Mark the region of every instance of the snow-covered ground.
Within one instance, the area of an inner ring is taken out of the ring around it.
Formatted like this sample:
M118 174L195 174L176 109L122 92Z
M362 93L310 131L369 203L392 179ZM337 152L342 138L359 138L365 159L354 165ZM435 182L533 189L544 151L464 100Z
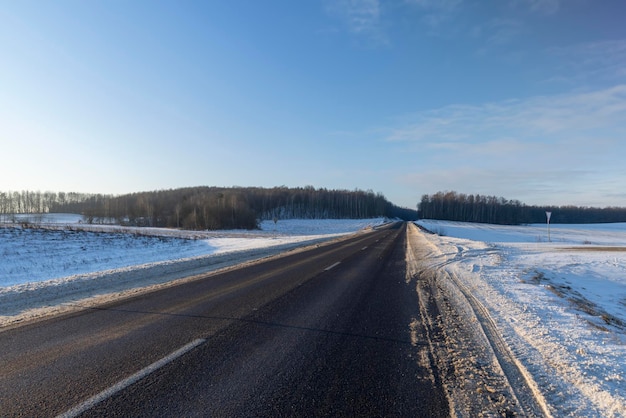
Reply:
M536 384L550 412L556 416L626 416L626 254L626 224L574 225L550 225L550 241L546 225L504 226L436 221L421 221L417 223L440 235L423 234L429 256L426 261L434 269L443 269L461 283L485 307L511 351ZM109 225L87 225L78 223L81 217L63 215L29 221L42 223L44 229L23 227L12 223L0 224L0 327L52 312L62 312L123 295L169 285L175 280L275 254L381 224L383 219L352 221L292 221L264 222L260 231L230 231L194 232L163 229L135 229Z
M551 225L549 241L547 225L507 226L423 220L417 223L438 235L423 234L431 248L428 262L432 268L444 270L461 283L486 308L513 354L532 377L554 416L593 416L626 417L626 224L572 225Z
M0 223L0 327L52 312L68 310L78 302L96 302L134 292L139 288L162 286L174 280L277 254L284 251L366 229L384 223L384 219L348 220L286 220L262 222L260 230L246 231L186 231L156 228L127 228L114 225L89 225L82 223L82 216L67 214L50 214L42 216L22 215L3 219Z

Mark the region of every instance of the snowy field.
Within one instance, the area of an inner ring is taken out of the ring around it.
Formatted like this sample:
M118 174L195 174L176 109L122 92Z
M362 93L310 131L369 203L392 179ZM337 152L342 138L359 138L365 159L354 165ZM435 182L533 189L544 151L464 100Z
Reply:
M88 298L93 302L135 291L139 288L154 287L193 274L200 274L252 260L270 256L306 245L327 240L382 224L384 219L350 220L286 220L263 222L260 230L246 231L186 231L156 228L129 228L112 225L88 225L83 223L80 215L51 214L43 216L23 215L0 220L0 326L18 322L47 313L68 310L78 301Z
M430 248L429 262L434 269L444 270L475 297L488 311L514 355L533 378L553 416L587 417L591 416L626 417L626 224L572 225L550 225L550 241L546 225L506 226L423 220L416 223L437 234L423 234Z

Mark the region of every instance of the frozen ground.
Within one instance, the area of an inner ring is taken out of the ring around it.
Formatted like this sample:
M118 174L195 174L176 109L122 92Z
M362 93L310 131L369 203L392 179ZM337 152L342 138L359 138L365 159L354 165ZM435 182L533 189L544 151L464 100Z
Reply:
M550 225L550 242L546 225L506 226L422 220L417 223L438 234L424 234L425 244L429 249L428 263L432 269L446 272L449 278L471 294L485 308L511 351L537 388L553 416L592 416L625 417L626 410L626 224L574 225Z
M350 220L281 220L277 222L263 222L259 231L185 231L155 228L125 228L113 225L85 225L79 215L51 214L43 216L21 216L0 221L0 327L49 313L72 309L78 302L82 304L98 302L124 294L165 285L174 280L269 256L382 224L384 219Z

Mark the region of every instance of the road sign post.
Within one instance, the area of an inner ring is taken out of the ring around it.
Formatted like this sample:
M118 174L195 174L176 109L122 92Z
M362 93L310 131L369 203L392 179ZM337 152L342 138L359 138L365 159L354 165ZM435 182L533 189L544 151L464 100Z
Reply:
M550 235L550 220L552 212L548 211L546 211L547 221L548 240L550 242L551 242Z

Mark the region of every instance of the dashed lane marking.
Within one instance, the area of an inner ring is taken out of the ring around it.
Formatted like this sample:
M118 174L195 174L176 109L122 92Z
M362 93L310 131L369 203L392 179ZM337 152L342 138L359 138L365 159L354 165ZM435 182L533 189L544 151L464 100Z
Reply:
M326 271L328 271L332 269L338 265L342 263L341 262L337 262L333 264L324 269Z
M73 418L92 408L96 405L140 380L178 358L206 341L205 339L197 339L173 352L167 356L155 362L127 378L97 394L57 417L58 418Z

